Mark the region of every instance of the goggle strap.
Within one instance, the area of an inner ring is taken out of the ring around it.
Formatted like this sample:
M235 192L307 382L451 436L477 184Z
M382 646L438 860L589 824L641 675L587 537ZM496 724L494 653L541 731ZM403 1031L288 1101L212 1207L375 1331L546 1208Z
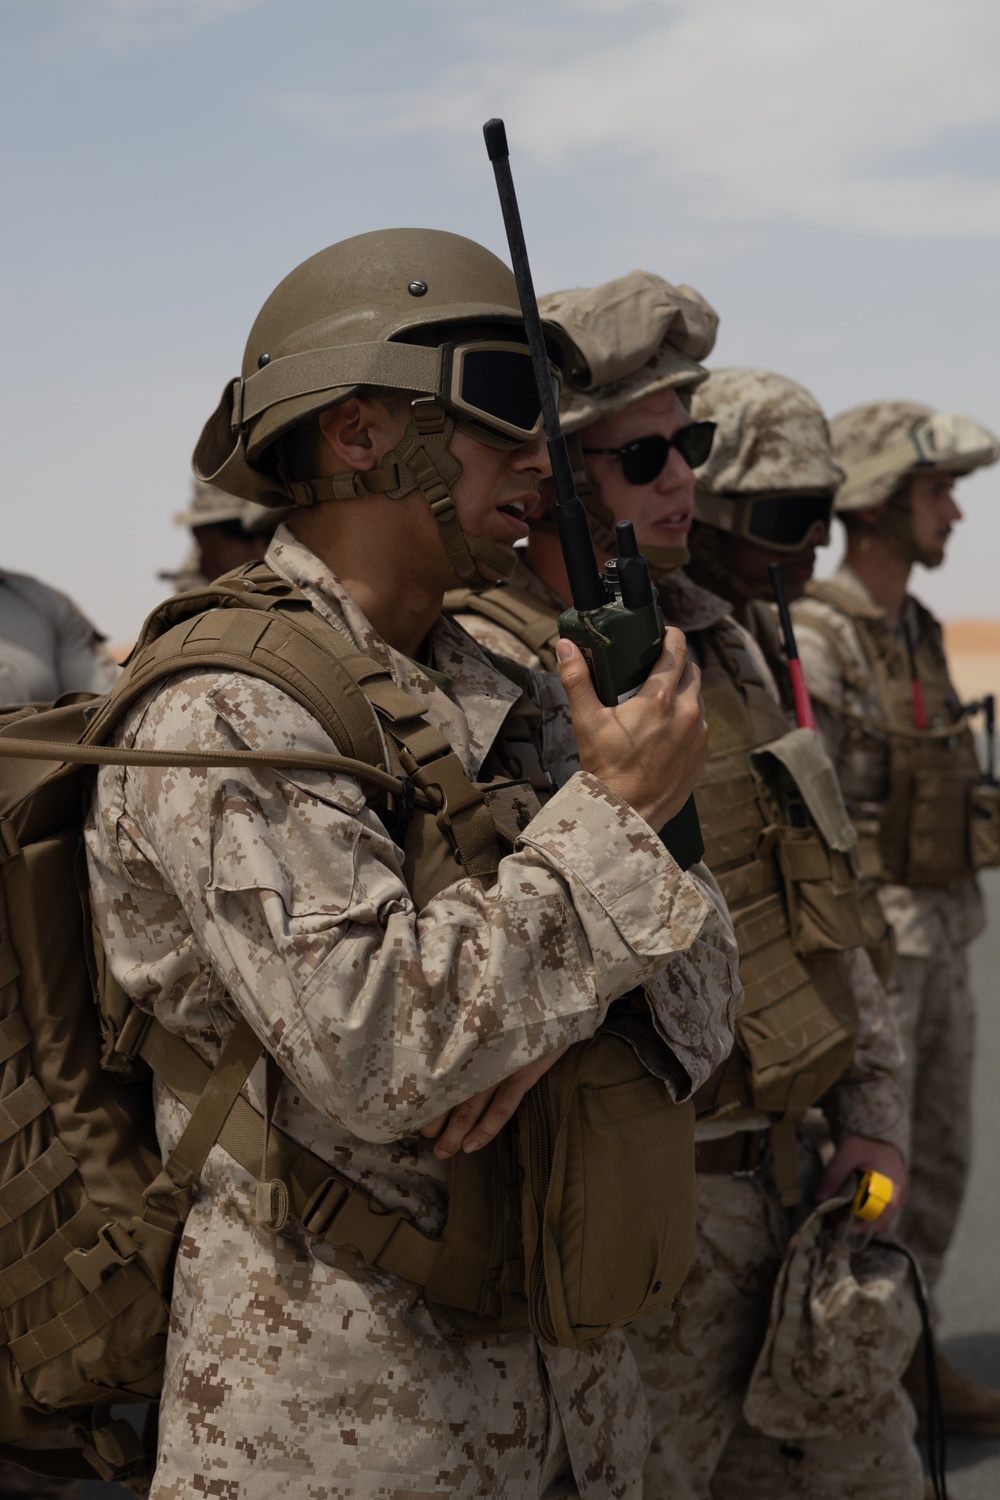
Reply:
M919 446L911 436L902 441L848 468L847 477L837 494L839 500L877 480L895 474L902 474L918 463L925 462Z
M379 342L328 347L275 358L241 382L234 392L233 425L242 426L267 409L281 402L326 390L363 385L437 393L441 377L441 353L440 348L393 342Z
M902 441L848 468L847 477L838 494L839 501L878 479L907 472L916 465L927 465L940 472L966 473L996 461L998 449L995 437L975 421L960 414L939 413L924 421Z
M755 500L762 497L747 496L737 497L714 494L698 483L695 490L694 519L717 530L740 536L761 547L780 552L795 552L808 544L810 536L815 532L819 523L815 517L804 530L802 538L794 543L785 544L756 535L750 526ZM828 533L828 527L823 527L823 531Z

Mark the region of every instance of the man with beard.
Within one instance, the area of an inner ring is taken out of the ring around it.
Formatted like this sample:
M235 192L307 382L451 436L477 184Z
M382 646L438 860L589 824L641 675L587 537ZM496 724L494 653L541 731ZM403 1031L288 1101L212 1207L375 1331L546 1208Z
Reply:
M846 531L846 558L831 581L812 585L794 612L804 671L815 701L818 728L834 764L859 837L863 870L894 933L896 956L889 992L907 1058L901 1079L912 1117L911 1193L901 1229L932 1289L938 1280L963 1201L970 1154L974 1009L968 981L967 948L985 922L975 871L996 854L980 851L974 795L980 775L973 741L949 674L938 620L907 590L914 564L936 569L943 562L951 529L962 516L954 496L955 479L998 460L1000 442L971 418L900 401L871 403L845 412L831 423L835 451L847 474L835 504ZM937 1357L947 1428L958 1435L1000 1435L1000 1397ZM915 1360L909 1384L919 1405L924 1403L922 1364Z

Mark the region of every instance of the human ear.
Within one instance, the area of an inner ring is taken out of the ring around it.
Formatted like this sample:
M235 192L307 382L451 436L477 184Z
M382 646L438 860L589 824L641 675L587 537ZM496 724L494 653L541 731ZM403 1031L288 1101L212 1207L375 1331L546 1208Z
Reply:
M342 468L363 472L376 468L379 462L375 431L376 415L371 403L355 396L319 413L318 423L322 439Z

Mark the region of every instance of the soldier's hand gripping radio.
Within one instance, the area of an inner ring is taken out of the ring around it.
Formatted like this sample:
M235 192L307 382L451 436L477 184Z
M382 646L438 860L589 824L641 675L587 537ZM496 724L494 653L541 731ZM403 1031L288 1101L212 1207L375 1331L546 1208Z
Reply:
M599 570L586 510L576 491L537 304L509 162L504 121L493 118L482 127L494 173L541 404L557 501L555 516L573 603L559 619L559 635L576 643L587 658L596 692L603 703L613 707L638 691L661 653L664 625L645 559L639 553L631 521L615 526L620 556L607 562L603 575ZM686 869L702 857L704 846L693 794L679 813L660 830L662 840L679 865Z

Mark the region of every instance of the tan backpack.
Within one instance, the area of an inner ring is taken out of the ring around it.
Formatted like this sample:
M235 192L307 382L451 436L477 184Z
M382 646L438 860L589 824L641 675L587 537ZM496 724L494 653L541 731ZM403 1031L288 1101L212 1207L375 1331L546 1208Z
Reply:
M143 1494L152 1474L152 1445L111 1407L157 1400L162 1375L172 1262L191 1193L210 1148L217 1142L258 1179L257 1220L275 1230L293 1213L309 1233L421 1286L437 1319L456 1335L481 1336L531 1327L541 1339L573 1348L673 1299L687 1271L694 1239L693 1105L675 1106L626 1040L645 1002L618 1001L601 1034L568 1050L489 1149L454 1160L449 1188L449 1215L441 1240L425 1236L405 1214L385 1211L367 1192L264 1120L239 1093L264 1049L245 1021L229 1037L215 1070L127 998L110 975L90 920L81 824L95 764L243 765L320 768L356 776L404 850L408 882L419 906L466 871L489 883L545 789L535 746L538 713L526 696L511 710L491 783L475 786L417 701L317 615L286 582L256 563L204 593L170 601L151 617L118 687L105 699L78 698L45 711L18 710L0 724L0 1138L0 1455L41 1471L118 1478ZM197 665L229 667L272 681L312 711L348 755L230 753L183 756L102 746L130 705L160 679ZM191 1110L190 1121L169 1161L162 1167L151 1116L150 1068ZM75 1449L32 1453L21 1445L58 1434L73 1437ZM271 1100L281 1079L267 1057Z

